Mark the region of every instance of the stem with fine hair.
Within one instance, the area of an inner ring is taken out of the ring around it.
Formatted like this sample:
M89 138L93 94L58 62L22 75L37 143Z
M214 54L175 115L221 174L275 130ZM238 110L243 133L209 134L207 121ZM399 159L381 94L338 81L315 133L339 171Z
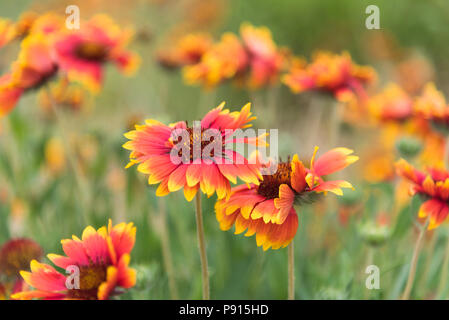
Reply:
M295 279L294 258L294 241L292 240L290 244L288 246L288 300L294 300L295 298Z
M208 266L206 250L206 246L204 234L204 230L202 213L201 198L201 193L198 191L195 197L195 201L197 232L197 237L199 249L201 265L202 273L202 286L203 300L210 300L210 290L209 281Z
M407 300L409 299L413 284L416 272L417 263L421 247L425 232L427 228L429 221L430 215L429 215L426 220L425 224L421 228L418 238L416 242L412 258L410 268L410 270L407 282L406 287L403 294L401 299L403 300Z

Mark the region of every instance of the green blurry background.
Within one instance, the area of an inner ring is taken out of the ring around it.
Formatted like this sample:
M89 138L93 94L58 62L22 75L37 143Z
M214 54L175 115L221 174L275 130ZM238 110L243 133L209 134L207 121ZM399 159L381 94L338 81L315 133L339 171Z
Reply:
M140 1L73 1L66 3L79 5L82 19L99 12L108 13L123 25L134 25L138 38L131 46L142 56L142 65L135 77L125 79L113 66L107 69L104 88L97 97L87 97L90 107L80 112L64 111L64 133L80 164L81 171L75 174L67 163L64 170L56 174L49 172L45 152L49 139L63 139L54 120L44 116L34 94L27 95L9 116L1 119L0 154L0 244L12 237L25 236L36 240L47 253L61 253L60 240L81 234L87 223L100 228L111 217L115 223L124 220L137 224L137 237L131 263L138 269L138 285L120 298L147 299L172 299L164 260L162 239L168 239L179 299L201 299L201 279L193 203L187 203L181 191L160 199L155 196L155 187L147 185L145 178L133 168L124 170L129 153L120 146L127 140L123 136L133 122L153 118L167 123L180 120L196 120L224 100L233 111L239 109L248 101L253 102L253 111L258 117L254 127L280 128L280 155L298 153L307 160L317 143L322 151L331 147L326 115L330 113L328 100L309 95L296 97L285 86L250 92L229 84L210 91L184 85L180 72L170 72L157 65L154 55L174 29L187 25L193 30L209 31L217 37L224 31L238 32L240 24L245 21L269 27L277 44L290 47L294 53L308 58L318 48L336 52L349 51L357 63L373 65L380 74L379 83L408 79L407 72L397 70L396 66L408 59L417 57L424 62L426 79L435 81L440 89L446 91L448 80L449 3L445 1L422 1L414 0L379 1L381 30L367 30L365 9L372 1L329 0L313 1L288 0ZM413 224L416 206L400 208L398 216L391 219L390 228L392 235L383 246L371 247L361 236L362 226L373 220L379 211L390 212L394 209L393 183L369 184L363 181L357 164L342 173L357 188L338 201L331 195L320 203L300 209L300 225L295 239L296 259L296 297L300 299L396 299L403 290L416 234ZM204 199L203 206L211 281L212 299L285 299L287 295L287 249L265 252L256 246L255 239L220 231L213 210L215 198ZM448 227L444 225L433 234L429 234L419 265L413 295L418 298L434 298L437 293ZM0 2L0 16L15 19L26 10L65 12L65 1L4 1ZM311 141L303 125L312 106L325 109L325 116L315 141ZM367 290L365 268L371 262L380 267L381 290ZM352 148L362 157L357 147L364 142L353 128L345 128L340 143ZM15 46L0 50L0 74L7 71L18 50ZM340 208L357 207L347 223L342 222ZM80 194L78 185L81 181L85 195Z

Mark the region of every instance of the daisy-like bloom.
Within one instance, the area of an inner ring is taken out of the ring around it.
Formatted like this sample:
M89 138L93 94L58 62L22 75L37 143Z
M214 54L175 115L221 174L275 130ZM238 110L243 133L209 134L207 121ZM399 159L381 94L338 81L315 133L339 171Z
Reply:
M366 99L366 94L363 86L374 81L376 77L374 69L368 66L361 66L354 63L349 53L345 52L339 55L328 52L320 51L313 56L313 61L304 68L293 68L288 74L283 77L283 82L295 93L299 93L311 90L320 90L332 93L339 101L346 101L351 100L354 96L354 92L359 98Z
M265 175L259 185L251 184L249 186L243 185L233 188L229 199L218 200L215 206L216 216L222 230L229 230L235 223L235 233L239 234L247 230L245 236L251 236L256 234L256 241L258 246L263 246L264 251L270 248L276 249L287 246L295 236L298 226L298 217L293 205L311 202L317 193L324 193L331 192L342 196L342 188L352 188L351 184L345 180L324 181L322 177L343 169L350 164L358 160L357 156L351 155L353 151L345 148L336 148L327 152L315 161L316 152L318 148L316 147L309 168L305 168L296 154L291 161L279 162L276 173L272 175Z
M367 103L368 104L368 108L372 115L379 121L403 121L407 119L412 115L413 109L413 101L404 90L396 84L390 83L384 88L382 92L369 99Z
M219 199L226 197L230 192L230 181L236 183L238 178L247 183L259 184L259 180L262 176L259 171L260 164L253 163L237 152L231 150L230 146L239 143L260 145L265 145L264 136L249 138L238 138L232 137L236 130L251 127L250 122L255 119L250 110L250 104L245 105L240 112L231 112L227 109L223 109L224 102L216 108L207 113L198 126L189 127L187 123L183 121L168 126L155 120L147 120L144 125L136 125L136 129L125 134L126 138L131 139L122 146L126 149L131 150L129 167L134 164L139 164L138 171L149 175L148 184L160 184L155 195L162 196L183 189L185 197L188 201L192 200L199 189L210 197L216 192ZM173 154L180 157L183 161L173 161ZM217 147L210 151L213 140ZM185 134L185 139L179 141L180 135ZM212 140L208 135L214 135Z
M75 236L61 241L65 256L53 254L49 254L48 258L58 267L66 270L79 271L79 288L76 288L76 283L69 283L64 272L60 272L51 266L46 264L40 263L35 260L31 262L31 272L22 271L21 274L26 283L37 290L20 292L12 295L12 299L31 299L36 298L58 300L62 299L103 300L107 299L112 295L119 294L118 287L126 289L135 286L136 276L135 270L129 267L130 253L134 245L136 230L132 223L123 223L113 226L110 220L108 227L103 226L97 230L90 226L84 229L81 239Z
M55 41L55 51L60 69L67 74L68 80L81 82L94 92L98 92L101 86L103 79L103 68L105 63L112 62L117 65L122 72L126 75L130 75L135 72L140 60L136 54L129 52L126 48L131 38L132 32L129 30L123 30L117 25L106 15L96 15L88 21L81 24L81 28L77 30L61 32Z
M278 48L274 42L270 31L264 27L257 28L249 24L242 24L240 31L241 38L232 33L227 33L223 34L221 41L213 45L202 57L200 62L192 66L187 66L184 70L184 76L188 84L201 84L207 87L212 87L224 81L232 79L252 89L275 83L278 78L279 73L286 63L288 54L284 48Z
M409 191L410 195L418 194L424 197L426 201L424 201L420 207L418 214L418 218L426 218L430 215L428 229L433 229L439 226L446 218L449 212L449 172L445 170L434 168L428 168L425 173L416 169L404 159L400 159L396 164L397 174L412 183Z
M212 39L210 35L205 33L192 33L183 36L176 40L174 45L159 52L157 58L158 62L163 66L169 68L175 68L187 65L195 64L199 62L204 54L206 52L212 47Z
M446 102L444 95L439 91L438 91L433 83L428 83L425 87L423 91L422 95L417 98L414 105L414 108L416 115L422 117L430 122L433 126L435 128L441 132L446 133L449 129L449 107Z
M46 38L42 33L30 35L23 40L21 44L21 50L18 59L13 63L11 72L5 75L0 78L0 115L6 114L13 109L23 93L32 90L39 88L56 75L58 68L53 57L50 45Z

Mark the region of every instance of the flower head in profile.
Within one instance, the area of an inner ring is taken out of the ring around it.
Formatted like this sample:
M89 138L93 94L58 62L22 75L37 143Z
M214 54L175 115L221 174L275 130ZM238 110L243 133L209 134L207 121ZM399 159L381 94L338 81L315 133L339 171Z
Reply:
M233 80L251 89L255 89L267 85L271 85L277 81L280 72L287 60L287 54L284 49L277 47L272 38L270 30L265 27L255 27L247 23L241 25L240 32L240 37L232 33L227 33L223 34L221 40L213 45L208 51L204 53L201 59L198 63L191 66L187 66L184 70L184 76L188 84L201 84L207 87L212 87L228 80Z
M136 69L140 60L137 55L127 50L127 46L132 34L131 30L123 30L117 25L106 15L96 15L88 21L82 24L79 30L61 32L55 41L54 47L60 70L66 73L70 81L77 81L82 83L94 92L98 92L102 84L103 78L103 68L105 63L110 62L115 64L126 74L132 74Z
M26 37L21 44L21 48L18 59L12 65L11 72L4 75L0 78L0 114L5 114L14 108L23 93L39 88L56 75L58 68L52 52L51 46L47 38L41 33L37 33Z
M412 183L409 191L411 195L420 194L425 200L421 205L418 214L418 218L425 218L429 217L429 221L428 230L433 229L439 226L446 218L449 212L449 173L448 171L435 168L430 168L426 170L427 172L420 171L416 169L404 159L400 159L396 164L396 168L397 174Z
M191 126L183 121L168 125L155 120L147 120L144 125L136 125L136 129L125 134L130 141L126 142L123 147L131 151L129 165L138 164L138 171L149 175L148 184L160 184L155 195L162 196L183 189L185 197L190 202L199 190L211 197L215 192L220 199L230 195L230 181L236 183L238 178L247 183L258 184L261 177L259 170L259 165L256 161L252 162L236 151L232 150L231 146L239 143L265 146L264 135L257 137L238 137L234 135L237 130L247 128L251 126L250 122L254 119L250 110L250 104L245 105L240 112L230 112L222 103L216 108L207 113L201 121Z
M195 64L199 62L204 54L212 47L212 39L210 35L205 33L191 33L186 35L185 35L174 41L174 45L173 45L161 50L158 54L157 58L159 63L163 66L169 68L175 68L187 65Z
M342 188L353 188L350 183L344 180L324 181L323 176L331 174L344 168L350 164L358 160L357 156L351 155L353 151L345 148L336 148L327 152L315 161L315 156L318 148L316 147L310 164L310 168L306 168L295 154L291 161L280 162L275 173L271 175L265 175L259 185L251 184L249 186L243 185L233 188L229 199L218 200L215 206L216 216L222 230L229 230L235 223L235 233L239 234L247 230L246 236L256 235L257 246L263 246L264 251L270 248L276 249L287 246L295 236L298 226L298 217L293 205L311 202L317 193L324 193L331 192L339 195L343 195Z
M345 52L339 55L324 51L320 51L315 54L311 63L303 68L293 68L288 74L284 76L283 81L293 92L298 93L311 90L319 90L331 93L339 100L344 101L350 100L354 97L354 93L360 98L366 98L366 94L364 90L363 85L373 82L377 76L375 72L370 66L361 66L354 63L349 53Z
M48 258L58 267L70 271L74 276L74 280L66 278L65 272L59 272L52 266L33 260L31 264L31 272L22 271L21 274L26 283L36 290L24 291L12 295L12 299L31 299L35 298L46 299L60 299L105 300L111 296L119 293L118 287L127 289L135 285L136 275L134 269L129 268L130 253L134 245L136 230L132 223L121 223L115 226L109 221L108 227L102 227L97 230L90 226L84 230L81 239L75 236L61 241L65 256L53 254L49 254ZM75 280L78 271L79 283Z
M382 92L369 99L367 103L368 104L368 108L372 115L379 121L402 121L408 119L413 114L413 101L404 90L396 84L392 83L386 86Z
M417 116L425 119L431 123L434 128L441 133L445 135L449 132L449 107L443 94L439 91L438 91L433 83L428 83L425 87L422 94L416 99L414 106L414 110Z

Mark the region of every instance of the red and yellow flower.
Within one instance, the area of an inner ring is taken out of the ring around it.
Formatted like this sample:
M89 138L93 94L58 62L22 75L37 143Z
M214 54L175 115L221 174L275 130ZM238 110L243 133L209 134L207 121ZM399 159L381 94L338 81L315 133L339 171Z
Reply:
M404 90L396 84L392 83L386 86L382 92L370 98L367 103L368 105L368 109L377 121L403 121L412 116L413 110L413 101Z
M240 112L231 112L227 109L223 109L224 102L216 108L207 113L198 126L189 127L187 123L183 121L168 125L152 119L146 121L145 125L136 125L136 129L125 134L126 138L131 139L122 146L126 149L131 150L129 167L134 164L139 164L137 169L142 173L149 175L148 184L160 184L155 195L162 196L183 189L185 197L190 202L199 190L211 197L216 191L219 200L230 194L230 182L236 183L238 178L247 183L259 184L260 172L258 163L252 163L240 154L226 147L237 143L265 145L264 136L245 139L233 138L232 134L238 129L243 129L251 126L250 122L255 119L250 110L250 104L245 105ZM218 148L209 151L211 140L205 136L211 132L221 137ZM184 161L173 161L173 154ZM185 133L185 141L178 140ZM196 153L195 146L200 148ZM188 154L181 149L184 148Z
M5 75L0 78L0 114L5 114L14 108L23 93L40 87L55 75L58 69L56 62L52 53L51 45L43 33L37 33L26 37L21 44L21 50L18 59L12 65L12 69L10 73Z
M158 62L163 66L169 68L175 68L187 65L195 64L199 62L204 54L212 47L212 39L210 35L205 33L192 33L183 36L174 41L174 45L162 50L158 54Z
M422 94L415 100L414 108L416 115L424 118L432 123L434 127L442 129L446 131L449 127L449 107L446 102L444 95L439 91L438 91L433 83L428 83L425 87Z
M70 81L79 81L85 85L94 92L98 92L101 86L103 79L103 67L106 62L113 62L127 75L132 74L136 69L139 63L139 58L136 54L129 52L126 48L131 38L132 32L129 30L123 30L117 25L106 15L97 15L90 20L82 24L79 30L67 31L60 33L55 41L55 51L60 69L67 74Z
M315 54L312 62L303 68L293 68L288 74L283 77L283 81L293 92L298 93L311 90L321 90L332 93L339 101L349 101L354 97L354 93L360 98L366 99L366 94L364 90L363 85L373 82L376 78L376 73L370 66L361 66L354 63L349 53L345 52L339 55L324 51L320 51Z
M357 156L351 155L353 151L346 148L336 148L327 152L315 161L316 152L318 148L316 147L309 168L305 168L296 154L291 161L279 163L276 172L271 175L265 175L259 185L255 184L243 185L233 188L229 199L221 199L215 204L216 217L222 230L229 230L234 224L236 235L247 230L245 236L251 236L256 234L256 241L258 246L263 246L264 251L270 248L276 249L287 246L295 236L298 226L298 217L293 205L311 202L315 194L331 192L337 195L343 195L342 188L352 188L351 184L345 180L324 181L322 177L340 170L358 160Z
M430 168L423 172L416 169L404 159L400 159L396 164L397 174L411 182L412 184L409 192L412 195L418 194L422 196L426 199L420 207L418 214L418 218L425 218L429 217L429 221L428 230L433 229L439 226L446 218L449 212L449 172L445 170L434 168Z
M35 298L48 299L62 299L103 300L107 299L112 295L118 294L117 287L121 287L126 289L135 286L136 274L134 269L129 268L130 254L135 242L136 229L132 223L121 223L115 226L109 221L108 227L103 226L97 230L90 226L84 229L81 239L75 236L61 241L65 256L53 254L49 254L48 258L59 268L66 269L70 267L79 269L79 288L68 288L66 276L51 266L34 260L31 263L31 272L22 271L21 274L27 284L36 289L13 294L12 299L31 299Z
M255 27L246 23L240 27L240 38L236 35L232 33L227 33L223 34L221 41L213 45L202 57L200 62L191 66L187 66L184 70L184 76L187 83L192 84L201 84L207 87L212 87L227 80L234 80L252 89L258 88L275 83L279 76L280 71L286 64L288 53L282 48L278 48L274 42L270 31L265 27Z

